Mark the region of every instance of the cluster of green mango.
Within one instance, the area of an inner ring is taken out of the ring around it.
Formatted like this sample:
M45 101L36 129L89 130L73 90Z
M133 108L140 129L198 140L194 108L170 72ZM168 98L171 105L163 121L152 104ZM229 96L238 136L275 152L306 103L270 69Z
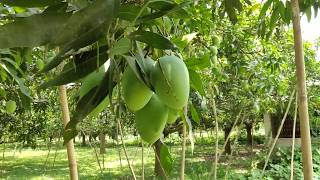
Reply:
M187 104L190 90L189 81L189 75L187 67L181 59L175 56L163 56L156 62L148 57L146 60L146 73L154 90L153 91L143 82L137 78L133 71L129 66L125 69L122 80L122 91L125 103L129 109L135 112L135 122L138 132L143 140L151 144L155 142L161 135L166 123L174 123L179 116L179 111Z
M212 41L213 45L211 47L210 45L210 49L212 56L212 60L211 58L212 63L216 62L217 60L218 48L220 44L220 40L219 36L215 35L212 37Z

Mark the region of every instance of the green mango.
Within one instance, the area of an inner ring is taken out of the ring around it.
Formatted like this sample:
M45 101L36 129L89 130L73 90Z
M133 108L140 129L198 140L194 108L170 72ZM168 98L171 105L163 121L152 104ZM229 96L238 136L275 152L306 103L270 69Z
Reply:
M145 106L149 101L153 93L145 84L145 83L138 79L133 71L130 67L127 67L123 75L122 80L122 92L124 99L125 102L130 110L135 111L139 110Z
M216 46L210 46L210 50L213 56L216 56L218 54L218 50Z
M140 110L135 113L135 124L138 131L138 132L143 140L150 144L152 144L159 139L165 127L166 121L167 123L168 114L168 110L167 106L163 103L161 101L158 97L157 95L153 94L149 102Z
M174 109L168 108L169 109L168 112L168 117L167 122L168 124L172 124L175 123L175 122L179 116L179 112L178 111Z
M6 102L6 109L7 113L12 114L16 109L16 102L11 100L10 100Z
M189 96L190 89L189 80L189 75L188 70L186 66L182 60L175 56L164 56L159 59L155 66L154 70L151 75L151 81L156 93L159 97L161 101L171 108L176 109L180 109L187 104Z
M215 35L212 37L213 45L218 47L219 46L221 41L219 36Z

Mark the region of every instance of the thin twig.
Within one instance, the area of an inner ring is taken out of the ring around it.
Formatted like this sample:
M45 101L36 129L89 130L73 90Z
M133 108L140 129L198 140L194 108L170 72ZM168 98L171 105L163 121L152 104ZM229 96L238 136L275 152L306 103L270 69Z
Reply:
M238 115L229 133L223 145L222 150L225 149L226 145L228 142L231 136L231 134L233 130L238 122L238 121L240 118L240 116L242 112L242 110L241 110ZM222 154L223 153L218 153L217 161L218 163L220 158ZM245 117L244 115L241 121L242 122Z
M90 143L90 139L88 142L90 147L94 149L94 151L98 165L100 170L101 174L103 174L103 171L100 163L99 156L95 147L96 146L92 146L91 141ZM86 133L85 135L84 131L81 130L81 134L82 132L86 137Z
M57 144L54 156L52 167L54 167L57 154L57 152L59 148L60 147L58 147L60 143L60 137L61 139L60 134L59 132L58 144L57 142Z
M298 100L298 95L296 95L295 109L294 118L293 126L292 137L292 145L291 160L291 173L290 180L293 180L294 163L294 154L295 144L295 140L296 124L297 116Z
M293 98L293 97L295 93L295 88L292 92L287 108L280 125L278 129L276 137L275 137L272 145L271 148L268 153L267 157L265 161L264 167L260 177L262 178L260 179L262 179L266 168L270 157L271 155L281 132L283 125L286 119L288 113L291 106L291 105Z
M122 145L124 152L127 162L132 174L134 180L136 180L136 176L132 166L131 167L130 161L128 157L125 145L123 138L123 136L121 124L119 118L117 118L117 122L119 127L120 137L122 144Z

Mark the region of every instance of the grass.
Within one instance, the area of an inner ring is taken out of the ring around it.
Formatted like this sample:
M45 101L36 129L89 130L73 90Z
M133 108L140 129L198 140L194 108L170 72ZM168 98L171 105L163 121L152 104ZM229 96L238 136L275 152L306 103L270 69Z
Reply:
M24 148L19 147L15 149L14 144L7 144L4 159L2 159L3 143L0 152L0 178L16 180L59 179L68 179L69 175L69 171L66 151L64 146L60 143L54 142L49 154L48 147L42 142L36 149ZM99 154L100 163L104 168L100 170L96 157L94 148L87 146L80 146L80 142L76 144L76 156L78 165L79 179L131 179L131 174L126 161L122 148L118 146L111 140L107 138L106 153L104 156L104 165L102 165L102 155ZM214 154L214 141L206 134L201 139L198 135L193 153L189 144L186 151L186 166L185 175L186 179L208 179L212 166ZM219 163L218 172L218 178L239 179L251 170L256 165L257 159L250 153L250 149L244 145L239 145L234 151L234 155L231 157L222 156ZM138 144L139 140L134 137L127 137L126 143L129 158L138 179L141 179L141 148ZM174 167L173 172L169 175L170 179L178 179L179 175L180 159L180 143L178 136L166 139L166 143L169 147L172 156L174 160ZM152 147L146 147L144 152L145 166L145 179L155 179L153 171L154 165L154 153ZM262 146L255 146L253 154L257 154L262 148ZM97 152L99 152L98 144L95 144ZM121 156L121 163L119 156L119 151Z

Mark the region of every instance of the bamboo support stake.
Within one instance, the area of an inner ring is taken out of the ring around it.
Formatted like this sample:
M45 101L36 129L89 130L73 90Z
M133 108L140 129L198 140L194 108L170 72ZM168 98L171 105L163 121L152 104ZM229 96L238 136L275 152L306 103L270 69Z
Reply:
M181 155L180 172L180 180L184 180L185 168L185 158L186 142L186 135L187 137L186 129L186 125L187 124L183 123L182 136L183 134L182 145ZM186 118L187 116L187 106L185 106L184 109L184 113L183 113Z
M66 144L67 148L67 152L69 164L70 174L70 179L73 180L78 180L77 164L74 151L74 145L72 140L71 140ZM60 104L63 118L62 119L64 127L66 127L67 124L70 120L70 118L68 104L67 98L66 87L63 85L58 87L59 91Z
M263 176L268 163L269 159L279 137L284 123L286 119L288 113L290 109L291 105L295 92L295 91L294 89L290 97L289 102L284 115L277 132L276 136L273 141L272 145L269 151L266 159L265 162L261 175L261 179Z
M295 109L294 118L293 126L292 135L292 143L291 158L291 173L290 180L293 180L293 176L294 166L293 162L294 164L294 154L295 144L295 140L296 126L297 114L298 95L296 95Z
M294 36L295 58L296 71L297 83L298 93L299 113L301 140L302 159L304 179L309 180L313 179L313 172L312 151L311 146L310 127L309 123L308 104L307 95L306 82L305 69L303 49L303 44L301 32L300 21L300 17L299 0L291 0L293 26Z
M142 179L143 180L144 180L144 174L145 174L144 170L145 172L144 167L144 147L143 140L141 140L141 161L142 165L141 163L142 167L142 173L141 171L142 175L141 173Z
M218 144L219 139L218 136L218 120L217 116L216 107L214 96L212 98L213 109L214 113L215 125L215 135L216 139L215 146L215 156L213 171L213 179L216 180L217 178L217 174L218 158L218 147L219 149Z

